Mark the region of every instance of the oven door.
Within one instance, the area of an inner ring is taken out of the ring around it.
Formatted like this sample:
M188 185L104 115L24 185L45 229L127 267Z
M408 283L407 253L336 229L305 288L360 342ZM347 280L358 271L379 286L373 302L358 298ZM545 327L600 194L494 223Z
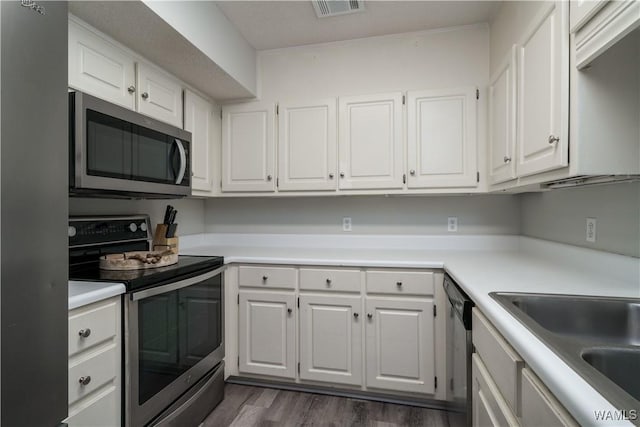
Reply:
M139 193L165 195L191 195L190 150L191 134L183 130L144 116L138 113L80 92L72 92L70 96L70 114L73 119L70 131L70 139L73 144L71 151L75 156L69 160L72 171L70 175L70 186L74 192L106 192Z
M195 277L129 294L127 300L127 309L125 313L125 372L126 426L144 426L159 414L221 362L224 356L224 312L223 267Z

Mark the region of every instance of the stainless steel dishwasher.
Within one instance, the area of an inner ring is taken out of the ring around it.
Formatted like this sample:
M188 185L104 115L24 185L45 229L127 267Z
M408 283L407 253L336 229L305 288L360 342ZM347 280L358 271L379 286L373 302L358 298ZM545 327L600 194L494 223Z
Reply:
M447 346L447 400L451 411L455 413L455 423L448 423L452 425L460 425L460 412L466 415L465 425L472 426L472 394L471 371L471 356L473 351L472 338L472 320L471 311L474 303L454 281L449 275L445 275L444 282L444 288L449 302L448 306L449 318L447 324L446 342Z

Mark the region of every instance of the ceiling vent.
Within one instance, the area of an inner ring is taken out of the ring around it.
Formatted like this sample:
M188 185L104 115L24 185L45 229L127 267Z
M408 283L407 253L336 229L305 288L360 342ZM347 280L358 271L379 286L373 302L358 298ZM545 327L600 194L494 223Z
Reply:
M330 17L364 11L364 7L363 0L312 0L312 3L318 18Z

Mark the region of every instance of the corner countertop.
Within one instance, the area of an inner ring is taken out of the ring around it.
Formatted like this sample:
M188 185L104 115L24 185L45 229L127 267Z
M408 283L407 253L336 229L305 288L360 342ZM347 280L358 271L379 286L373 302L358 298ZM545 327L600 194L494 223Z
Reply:
M68 309L71 310L125 293L126 289L124 283L100 282L69 281L69 304Z
M523 325L488 295L492 292L535 292L640 298L640 259L519 236L352 236L336 235L312 236L228 234L205 234L181 237L181 253L191 255L211 255L224 256L227 264L240 263L418 268L444 268L465 291L577 421L581 425L632 425L627 422L595 421L594 410L617 410L609 402Z

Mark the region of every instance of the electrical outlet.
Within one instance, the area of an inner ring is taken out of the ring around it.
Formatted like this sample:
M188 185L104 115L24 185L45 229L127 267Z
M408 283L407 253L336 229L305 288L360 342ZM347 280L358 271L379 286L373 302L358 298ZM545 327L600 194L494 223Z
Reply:
M343 217L342 222L342 227L344 232L351 232L352 230L352 218L350 217Z
M458 230L458 218L456 217L448 217L447 230L449 232L457 232Z
M596 240L596 218L586 218L586 241L589 242L595 242Z

